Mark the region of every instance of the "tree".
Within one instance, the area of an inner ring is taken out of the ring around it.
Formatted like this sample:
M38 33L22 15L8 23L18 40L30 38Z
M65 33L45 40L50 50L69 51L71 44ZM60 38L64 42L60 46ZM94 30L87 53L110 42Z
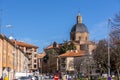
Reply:
M112 61L111 59L112 63L113 64L111 64L114 71L118 73L117 74L118 80L120 80L119 77L120 73L119 75L120 69L120 11L117 15L116 13L114 20L113 18L114 23L113 21L112 26L112 30L110 34L112 46L112 53L111 57L112 55Z
M115 15L115 17L111 23L110 28L111 26L111 31L109 35L110 35L110 66L111 72L115 72L116 73L117 71L118 79L119 80L120 80L119 78L120 66L120 11L119 13ZM101 65L102 69L102 72L104 69L105 73L107 71L107 67L108 67L107 63L108 59L107 61L108 56L107 58L107 51L108 53L107 49L108 45L107 40L100 40L98 44L96 49L94 50L93 55L95 57L93 57L97 65Z
M112 23L113 27L111 27L115 30L120 31L120 12L117 14L116 14L114 19L112 20L115 22Z
M57 42L53 42L53 48L56 48L57 46Z
M100 68L103 73L106 73L107 71L108 66L107 63L107 41L105 40L100 40L98 44L97 43L97 47L93 52L93 57L95 61L95 63L99 66L101 66L101 68Z
M69 50L76 50L76 47L72 41L68 42L69 41L64 41L62 46L60 48L60 53L64 53Z

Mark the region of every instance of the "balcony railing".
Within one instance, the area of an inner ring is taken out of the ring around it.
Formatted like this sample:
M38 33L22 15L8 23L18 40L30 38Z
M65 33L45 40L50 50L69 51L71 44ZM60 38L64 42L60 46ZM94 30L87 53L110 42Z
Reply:
M32 58L32 55L27 56L30 58Z
M31 49L26 50L27 53L32 53L34 51Z

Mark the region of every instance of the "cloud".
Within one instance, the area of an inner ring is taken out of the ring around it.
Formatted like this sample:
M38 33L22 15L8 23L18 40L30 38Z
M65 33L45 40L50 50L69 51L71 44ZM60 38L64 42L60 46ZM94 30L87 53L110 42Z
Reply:
M14 27L12 25L8 24L7 23L6 28L9 28Z
M90 39L94 40L98 40L107 38L107 32L108 34L107 30L108 32L107 23L106 21L102 22L101 22L92 26L94 27L91 29L90 30Z

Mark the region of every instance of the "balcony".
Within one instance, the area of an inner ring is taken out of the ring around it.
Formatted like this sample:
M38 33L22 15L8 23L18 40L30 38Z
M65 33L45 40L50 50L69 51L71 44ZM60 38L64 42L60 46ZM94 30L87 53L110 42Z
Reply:
M32 67L32 65L27 66L29 67L30 70Z
M32 64L32 60L29 60L28 64Z
M32 55L27 56L31 59L32 57Z
M26 53L32 53L34 51L32 49L28 49L27 51L26 49Z
M31 61L29 61L28 64L31 64Z

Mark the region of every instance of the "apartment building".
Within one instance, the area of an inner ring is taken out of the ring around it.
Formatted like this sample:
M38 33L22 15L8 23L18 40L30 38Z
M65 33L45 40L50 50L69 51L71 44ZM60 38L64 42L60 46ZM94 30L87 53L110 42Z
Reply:
M37 57L38 51L38 47L24 42L15 40L12 40L12 42L16 42L16 43L19 47L19 48L23 50L24 54L25 52L28 57L29 62L28 60L28 65L29 71L27 72L34 72L38 70Z
M59 66L59 71L63 74L67 74L65 73L70 74L74 74L81 73L83 77L84 76L95 75L96 73L96 66L93 60L92 55L86 55L85 51L77 50L70 50L72 51L67 51L67 52L58 56L59 61L59 65L58 68Z
M28 58L24 52L16 45L16 42L12 43L14 42L10 42L12 41L5 36L6 35L0 34L0 77L3 76L7 75L9 78L11 80L15 78L15 73L18 72L24 72L28 70L27 63L25 62L28 62Z
M71 72L73 72L74 73L76 69L76 67L79 67L82 61L80 60L84 57L82 56L85 56L85 52L84 51L76 50L70 50L72 51L67 51L67 52L62 54L58 56L59 60L59 69L60 71L65 73L66 71ZM78 57L78 61L77 59Z

